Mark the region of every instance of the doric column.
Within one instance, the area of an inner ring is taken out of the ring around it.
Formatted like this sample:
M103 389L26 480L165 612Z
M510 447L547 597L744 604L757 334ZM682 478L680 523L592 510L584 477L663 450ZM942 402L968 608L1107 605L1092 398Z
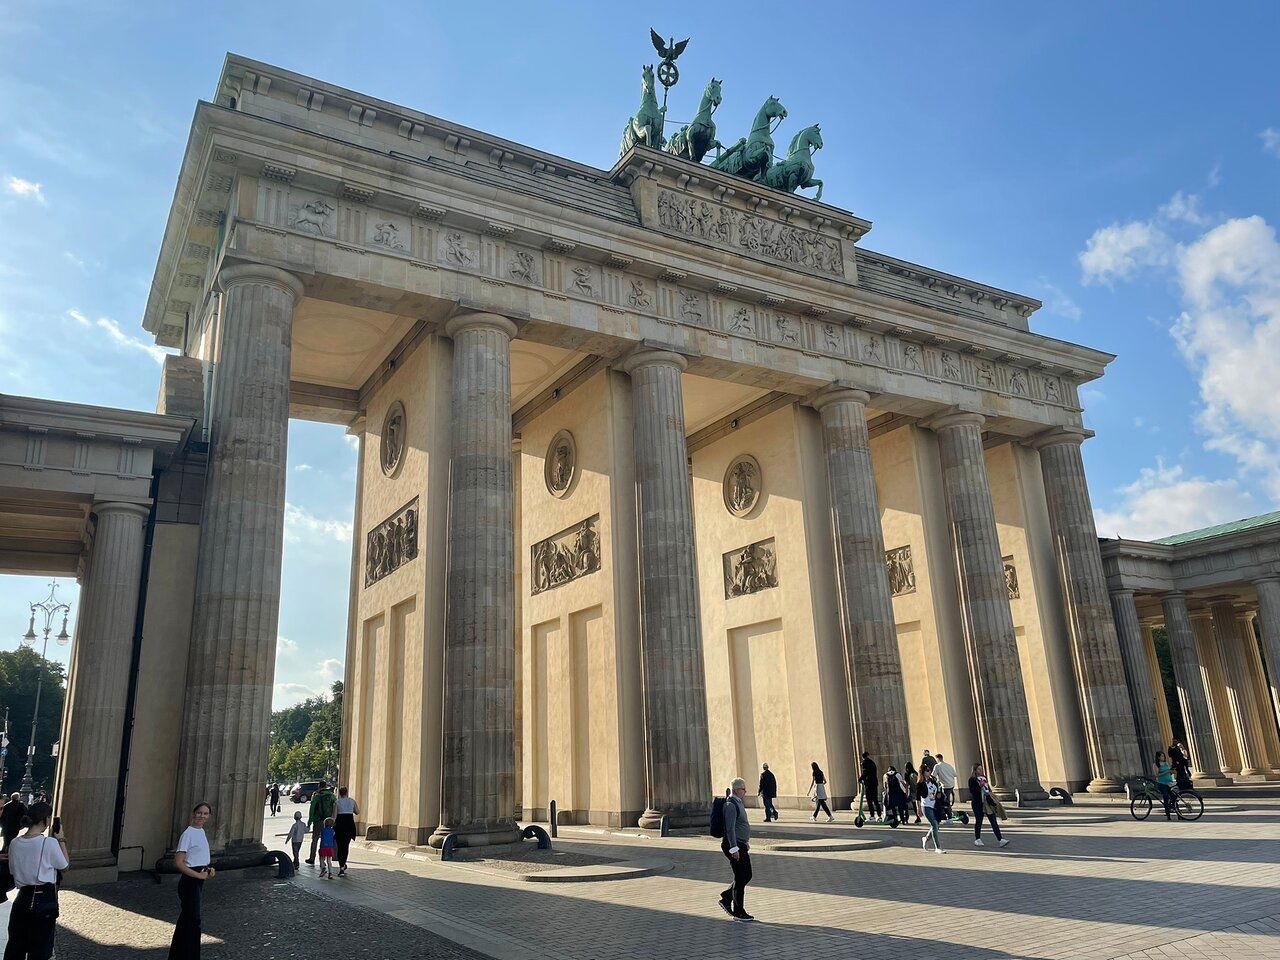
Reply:
M228 862L251 861L263 854L261 815L278 621L288 426L292 315L304 287L295 276L268 265L239 265L224 269L217 279L223 294L210 421L212 431L200 538L180 764L175 801L174 837L184 827L195 802L210 802L214 812L207 831L214 851L222 850Z
M453 341L452 376L452 416L445 616L443 740L440 822L428 842L438 848L451 833L465 846L515 842L520 836L515 814L514 496L511 447L510 343L517 329L510 320L493 314L469 312L449 320L444 331Z
M1280 710L1280 576L1271 576L1252 581L1257 593L1258 603L1257 624L1262 643L1272 702L1275 709Z
M888 583L883 536L866 421L867 393L853 389L838 388L825 391L812 401L821 418L836 546L836 565L840 595L846 663L851 700L855 758L866 750L883 769L888 763L900 766L912 758L903 681L893 606Z
M77 623L74 690L60 744L59 809L75 867L101 866L115 862L111 850L132 653L149 506L125 502L101 502L94 505L96 523L89 583L85 584Z
M955 550L979 737L985 763L993 788L1008 797L1018 789L1025 798L1046 796L1039 782L1028 708L987 474L981 431L983 416L972 413L956 413L938 417L924 424L937 433L944 489Z
M659 350L639 350L622 364L632 381L635 428L635 474L639 540L642 662L645 718L646 808L639 825L656 828L665 814L672 825L705 822L711 787L704 665L696 583L696 565L681 378L686 361L676 354Z
M1241 751L1241 774L1246 776L1260 774L1266 769L1265 749L1251 682L1247 671L1243 641L1237 627L1237 610L1230 600L1213 603L1211 610L1219 652L1223 663L1231 713Z
M1040 436L1033 444L1039 451L1050 520L1071 631L1073 655L1093 779L1088 788L1090 792L1119 792L1125 778L1143 773L1147 768L1140 757L1130 697L1126 687L1125 665L1112 616L1080 447L1086 433L1059 429Z
M1239 774L1242 768L1241 752L1217 638L1214 632L1211 612L1208 607L1197 607L1189 610L1200 665L1213 723L1221 768L1226 775Z
M1145 766L1139 769L1144 773L1153 762L1157 751L1162 752L1168 747L1161 734L1157 711L1157 695L1163 698L1163 689L1157 691L1153 688L1143 633L1134 599L1134 590L1113 590L1110 596L1116 630L1127 679L1129 700L1140 746L1141 758Z
M1196 650L1196 643L1184 593L1176 591L1165 594L1162 601L1166 629L1188 742L1195 774L1198 778L1215 779L1222 777L1217 746L1214 737L1210 706Z
M1172 724L1169 714L1167 697L1165 691L1163 675L1155 647L1154 629L1158 626L1162 626L1162 622L1153 616L1141 620L1144 652L1149 671L1151 685L1156 694L1155 704L1160 733L1159 742L1164 745L1172 744L1173 740Z
M1246 670L1249 680L1263 741L1265 764L1268 772L1280 772L1280 731L1277 727L1276 716L1259 649L1255 627L1257 611L1241 608L1237 613L1237 629L1242 642Z

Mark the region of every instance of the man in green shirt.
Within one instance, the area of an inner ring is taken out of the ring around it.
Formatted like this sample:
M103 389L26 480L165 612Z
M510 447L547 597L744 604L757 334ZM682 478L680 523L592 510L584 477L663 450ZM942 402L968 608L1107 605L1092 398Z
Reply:
M318 845L325 820L334 815L336 807L336 796L326 782L321 781L316 791L311 798L307 823L311 829L311 839L310 852L306 861L307 865L314 865Z

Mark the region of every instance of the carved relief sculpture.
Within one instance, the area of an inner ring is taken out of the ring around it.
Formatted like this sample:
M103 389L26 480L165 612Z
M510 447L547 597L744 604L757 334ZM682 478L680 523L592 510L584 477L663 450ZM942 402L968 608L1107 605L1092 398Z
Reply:
M536 595L600 570L601 560L599 535L597 529L599 518L597 514L531 546L531 595Z
M794 325L789 318L779 315L775 317L776 331L780 342L794 344L798 342L798 335Z
M922 369L919 345L908 343L904 345L903 358L904 366L907 370L918 371Z
M731 599L778 586L776 563L775 543L773 537L726 553L722 557L724 577L725 599Z
M368 532L366 539L365 572L364 584L367 588L418 556L418 498L415 497L401 509Z
M329 219L335 210L334 205L325 199L317 198L302 203L295 212L294 227L300 230L310 230L319 235L326 235L329 231Z
M979 385L994 388L995 386L995 374L993 366L990 363L984 362L979 365L977 373L977 381Z
M943 352L941 356L942 366L943 372L945 377L951 380L961 380L961 372L956 355L949 352Z
M833 352L841 352L843 348L840 336L839 328L833 323L823 323L823 333L827 349Z
M548 448L544 463L544 478L548 490L553 497L564 498L569 494L577 475L576 444L572 435L568 430L561 430L553 438Z
M1011 374L1010 383L1010 390L1013 395L1018 396L1025 396L1027 392L1025 376L1020 372L1015 372Z
M880 362L882 356L878 338L873 336L868 338L864 352L864 357L873 362Z
M1046 378L1044 382L1045 392L1046 399L1051 402L1059 402L1059 394L1057 382L1054 378Z
M514 250L511 255L508 267L509 274L512 278L532 283L537 283L534 257L530 252L521 250Z
M897 596L913 592L916 588L915 577L910 544L884 552L891 596Z
M576 266L571 269L574 276L572 284L574 290L593 297L595 293L592 280L591 268L586 266Z
M397 473L403 459L406 425L406 415L402 402L396 401L389 408L384 419L380 443L380 463L384 474L389 477Z
M628 302L632 307L641 308L648 308L651 304L651 300L645 289L643 281L636 279L630 279L630 291L628 297Z
M1017 570L1012 556L1002 557L1004 574L1008 598L1012 600L1020 598L1020 593Z
M462 266L471 266L475 264L476 256L475 252L466 245L465 239L462 234L454 232L446 235L446 251L445 255L447 260Z
M758 504L762 491L762 471L758 462L751 455L743 454L731 461L726 471L723 482L723 498L726 507L733 516L744 517L751 513Z
M747 307L743 306L738 308L733 314L730 320L729 327L730 332L749 334L753 332L750 317L750 313Z
M390 221L383 221L375 223L374 234L371 241L375 244L384 246L390 249L405 250L406 246L400 236L399 226Z
M680 318L687 322L700 324L703 318L699 297L696 293L685 291L679 291L681 299L680 310Z

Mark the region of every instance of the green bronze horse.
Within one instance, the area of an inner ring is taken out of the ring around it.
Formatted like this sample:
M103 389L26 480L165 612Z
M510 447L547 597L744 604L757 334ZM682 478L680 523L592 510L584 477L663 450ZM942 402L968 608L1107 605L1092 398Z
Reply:
M817 187L818 191L814 199L821 200L823 181L812 177L814 170L812 152L824 146L818 124L805 128L795 135L789 145L787 158L773 165L762 174L756 176L755 180L775 189L790 193L802 188Z
M712 115L722 102L721 81L713 77L707 85L703 93L699 109L692 122L684 126L671 137L665 148L666 152L700 163L711 148L722 146L716 138L716 126L712 119Z
M710 164L713 168L749 179L760 180L773 163L772 120L786 119L787 111L777 99L771 95L757 112L749 137L740 140Z
M655 93L654 68L650 65L645 65L642 72L642 99L638 111L629 120L622 136L620 155L624 155L638 142L655 149L662 149L665 143L663 132L665 109L658 106Z

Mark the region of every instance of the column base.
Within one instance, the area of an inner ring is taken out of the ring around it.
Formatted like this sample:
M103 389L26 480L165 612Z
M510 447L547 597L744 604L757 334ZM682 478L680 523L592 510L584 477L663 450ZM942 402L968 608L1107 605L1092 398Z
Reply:
M434 850L440 850L449 836L455 837L456 848L471 848L504 846L521 843L521 830L516 821L512 820L461 828L447 827L443 825L438 826L428 839L427 846Z
M1026 806L1032 804L1050 801L1049 793L1038 784L1032 784L1021 787L1016 791L1016 799L1018 806Z
M119 878L119 868L113 857L109 863L73 863L66 872L63 879L63 886L69 888L76 888L98 884L116 882Z
M640 829L649 830L657 830L661 828L662 818L666 817L669 828L705 827L709 826L710 806L685 806L665 811L661 811L651 808L647 809L637 822Z
M1096 777L1090 781L1086 788L1086 792L1093 794L1099 794L1122 793L1125 789L1125 782L1109 777Z
M1231 786L1235 781L1230 777L1226 776L1220 775L1193 775L1192 780L1193 788L1213 786Z

